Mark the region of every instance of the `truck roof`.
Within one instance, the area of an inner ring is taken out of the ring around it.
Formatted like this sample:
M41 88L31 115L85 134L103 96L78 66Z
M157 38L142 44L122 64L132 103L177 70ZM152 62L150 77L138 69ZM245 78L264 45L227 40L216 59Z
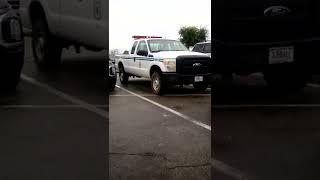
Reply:
M179 41L177 40L172 39L158 38L143 38L141 39L136 39L133 41L147 40L166 40Z

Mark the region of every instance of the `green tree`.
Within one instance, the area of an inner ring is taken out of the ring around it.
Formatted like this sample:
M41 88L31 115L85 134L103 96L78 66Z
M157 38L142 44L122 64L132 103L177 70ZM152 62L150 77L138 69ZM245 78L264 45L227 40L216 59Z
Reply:
M195 26L185 26L180 28L179 33L180 37L179 38L182 43L188 48L195 45L196 43L206 41L208 36L208 31L206 28L202 27L199 28Z

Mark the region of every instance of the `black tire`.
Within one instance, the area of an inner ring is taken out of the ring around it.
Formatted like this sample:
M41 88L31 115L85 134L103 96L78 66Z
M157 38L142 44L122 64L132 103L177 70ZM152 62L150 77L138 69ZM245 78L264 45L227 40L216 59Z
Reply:
M129 75L125 72L123 65L119 65L119 77L121 84L127 84L129 79Z
M193 85L194 89L198 90L196 91L204 92L208 87L208 83L201 82L199 83L194 83Z
M61 63L61 60L62 48L59 42L56 38L52 36L49 30L46 20L43 18L38 18L33 21L32 26L32 45L33 53L35 61L39 68L54 69L59 67Z
M109 80L108 91L110 92L114 91L116 85L116 81L113 80Z
M157 95L162 95L165 91L166 90L166 86L164 82L160 72L156 71L154 71L151 76L151 88L153 93Z
M9 66L5 66L6 68L5 70L0 73L1 76L0 79L1 82L0 91L5 92L10 92L15 91L17 86L20 81L21 72L23 64L23 55L19 61L14 60L16 59L10 59L13 61L17 61L13 63L9 63L8 62Z
M268 85L271 89L276 91L293 92L297 92L304 88L308 81L311 79L312 75L302 66L299 67L297 64L290 64L286 65L277 65L269 68L265 71L263 72L264 78Z

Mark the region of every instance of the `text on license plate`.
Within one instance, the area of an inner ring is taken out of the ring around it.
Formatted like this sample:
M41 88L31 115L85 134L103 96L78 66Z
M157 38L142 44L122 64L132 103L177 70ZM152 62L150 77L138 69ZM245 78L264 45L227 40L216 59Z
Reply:
M294 47L292 46L288 47L282 47L270 48L269 51L269 64L276 64L289 62L293 62L294 60Z
M203 76L195 76L194 79L195 82L202 82L203 80Z

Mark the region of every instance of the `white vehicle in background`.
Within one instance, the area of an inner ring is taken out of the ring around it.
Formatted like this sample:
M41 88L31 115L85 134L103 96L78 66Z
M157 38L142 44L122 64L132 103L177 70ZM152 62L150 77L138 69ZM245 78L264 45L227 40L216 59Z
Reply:
M167 39L162 39L161 37L133 36L135 39L133 45L129 54L116 56L116 64L118 65L120 82L123 84L127 84L130 76L142 77L151 79L151 87L154 94L161 94L166 90L168 85L173 84L181 85L186 84L193 84L194 88L200 90L205 90L210 82L211 78L211 58L206 54L189 51L180 41Z
M24 28L31 29L32 31L32 43L34 58L37 64L41 67L52 67L60 65L62 48L72 46L74 46L79 54L81 45L82 46L90 50L101 50L108 49L108 41L107 37L108 29L108 2L104 0L35 0L20 0L20 12Z

